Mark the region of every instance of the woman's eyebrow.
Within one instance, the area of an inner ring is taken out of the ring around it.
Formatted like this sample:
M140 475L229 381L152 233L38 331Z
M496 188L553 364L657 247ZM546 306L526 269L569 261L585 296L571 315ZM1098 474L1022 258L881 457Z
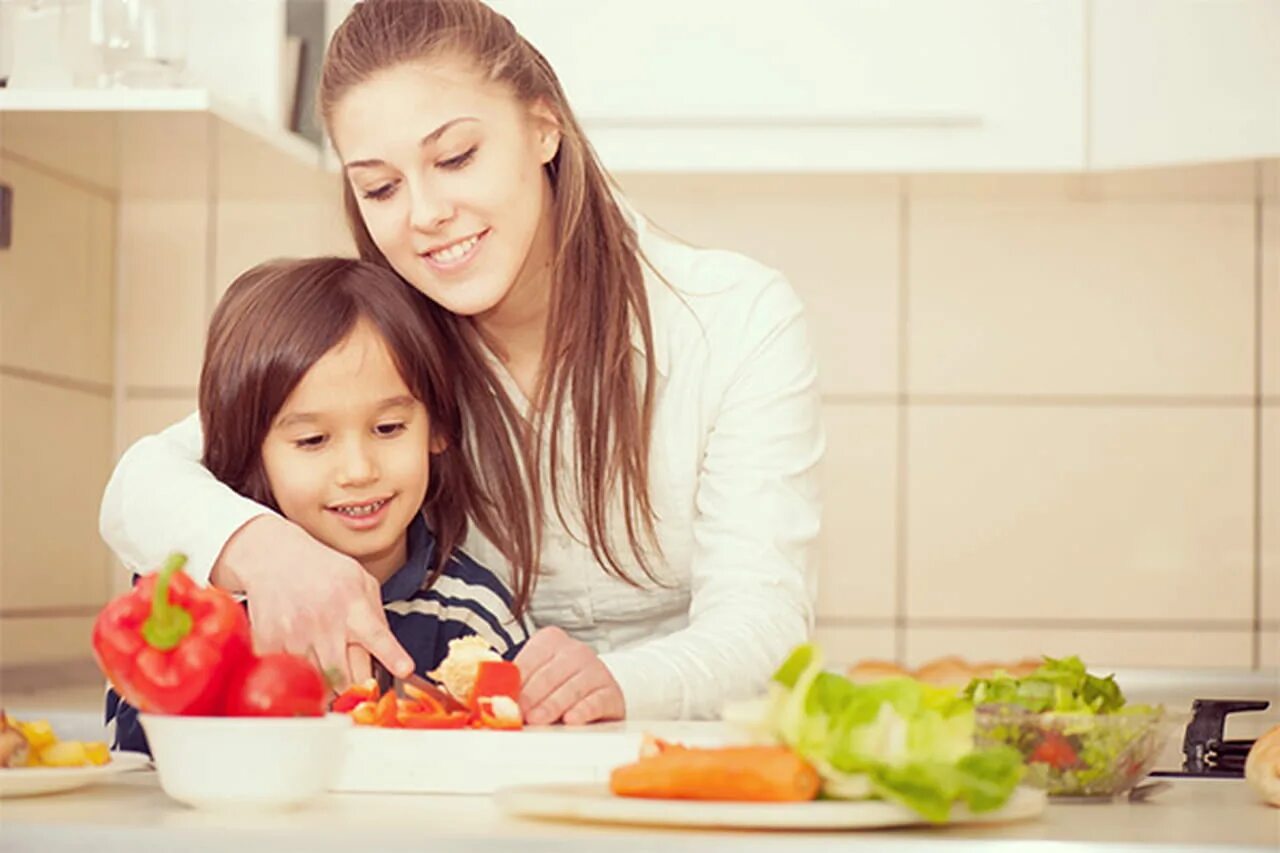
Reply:
M480 120L474 117L464 116L446 122L420 139L418 144L420 149L435 142L449 129L455 125L464 122L475 122ZM385 161L376 158L351 161L344 164L344 169L348 170L356 168L374 167L385 165Z

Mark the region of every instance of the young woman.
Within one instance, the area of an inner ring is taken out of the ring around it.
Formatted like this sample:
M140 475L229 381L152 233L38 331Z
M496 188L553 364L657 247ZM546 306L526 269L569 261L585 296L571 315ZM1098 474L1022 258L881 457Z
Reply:
M368 0L358 4L335 34L325 59L320 96L323 117L343 163L345 207L360 254L427 296L454 352L459 398L471 428L473 475L495 519L466 538L465 550L502 573L539 628L517 659L526 680L522 702L528 722L715 716L725 700L753 694L812 624L811 550L820 521L815 472L823 449L815 362L798 299L781 275L739 255L689 247L657 235L619 196L593 153L548 62L503 18L477 0ZM340 664L345 644L354 678L368 671L367 650L398 673L410 664L387 632L374 594L358 581L357 566L265 508L217 484L199 465L200 427L195 417L137 443L121 460L103 499L102 534L129 566L152 566L175 544L219 586L245 591L258 603L254 629L259 645L315 652L324 665ZM303 564L317 581L302 588L295 573Z
M359 564L378 596L394 637L411 655L415 672L426 674L446 658L450 640L477 635L508 660L514 658L528 636L502 580L458 549L472 515L487 524L489 510L480 504L462 449L463 418L453 394L447 346L423 308L426 301L385 268L353 259L319 258L261 264L240 275L223 297L212 319L200 382L204 464L219 481L239 495L281 514L317 541ZM109 690L106 719L114 725L113 748L147 751L146 740L134 709ZM306 566L293 566L295 589L305 590L315 582ZM252 621L258 620L258 602L248 600Z

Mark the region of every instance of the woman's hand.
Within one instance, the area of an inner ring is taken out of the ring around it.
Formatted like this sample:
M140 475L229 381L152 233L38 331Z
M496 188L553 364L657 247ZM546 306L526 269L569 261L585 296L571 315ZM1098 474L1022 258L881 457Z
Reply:
M395 676L406 676L412 671L413 660L394 637L387 624L378 583L358 562L319 543L298 526L276 515L260 515L247 523L230 538L210 576L213 585L247 593L255 648L259 655L280 650L313 658L324 673L336 672L348 683L363 681L371 676L371 655L381 661Z
M521 671L523 684L520 703L527 723L534 725L550 724L562 720L565 724L578 725L596 721L622 719L625 715L625 703L621 690L606 666L589 646L567 635L562 629L553 626L540 629L530 638L515 660Z

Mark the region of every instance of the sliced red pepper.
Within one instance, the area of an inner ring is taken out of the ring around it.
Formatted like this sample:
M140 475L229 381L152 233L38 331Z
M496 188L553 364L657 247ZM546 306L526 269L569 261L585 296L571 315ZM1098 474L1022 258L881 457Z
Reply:
M369 700L359 703L355 708L351 710L350 714L355 724L369 726L376 725L376 713L378 705L378 700Z
M521 686L521 674L515 663L507 661L483 661L478 664L476 677L468 702L475 714L473 725L484 728L512 730L523 728L523 722L519 705ZM501 710L494 712L495 700L509 700L496 703Z
M332 711L338 713L345 713L351 711L358 705L366 701L377 701L380 697L380 692L376 679L370 678L360 684L354 685L341 693L335 698L331 706Z
M374 725L381 727L397 727L398 698L394 692L389 691L378 700L374 709Z
M400 725L405 728L418 729L460 729L466 727L471 717L470 713L465 711L434 713L423 711L413 712L402 712L398 719Z
M476 709L480 700L501 696L509 697L518 703L521 689L521 677L519 669L514 662L507 661L481 661L478 665L475 680L467 703L472 709Z
M517 705L514 714L503 714L494 712L492 699L482 699L479 704L479 708L476 713L474 725L479 728L502 730L521 730L523 726L523 720Z
M182 571L187 557L174 553L158 572L141 578L132 590L110 601L99 614L93 627L92 646L99 666L124 699L142 711L171 714L204 715L219 713L228 679L251 659L252 645L248 619L242 607L228 594L212 587L201 587Z

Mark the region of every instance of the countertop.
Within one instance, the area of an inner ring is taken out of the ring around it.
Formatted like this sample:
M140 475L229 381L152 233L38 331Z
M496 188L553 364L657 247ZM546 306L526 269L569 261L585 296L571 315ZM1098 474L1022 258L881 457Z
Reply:
M634 851L660 849L665 853L730 849L737 851L844 851L858 846L895 851L934 849L941 844L953 852L986 849L1051 853L1171 850L1274 851L1280 847L1280 810L1262 805L1242 780L1175 780L1170 788L1141 803L1052 803L1041 818L999 826L900 830L885 832L735 832L624 827L525 820L504 816L488 796L380 794L329 794L298 811L274 814L235 814L194 811L165 797L153 771L126 774L79 792L0 801L0 850L81 850L136 852L148 849L179 849L186 853L233 849L240 853L286 849L333 850L408 849L546 851Z

